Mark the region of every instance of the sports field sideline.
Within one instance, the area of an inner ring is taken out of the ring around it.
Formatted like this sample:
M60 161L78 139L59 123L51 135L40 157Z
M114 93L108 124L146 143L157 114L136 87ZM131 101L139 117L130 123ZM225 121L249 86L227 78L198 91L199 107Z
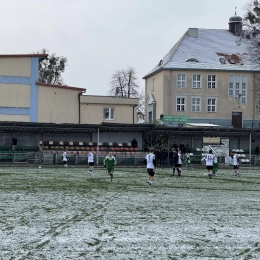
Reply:
M190 171L184 170L181 178L170 178L171 169L156 169L155 181L152 188L146 188L147 175L145 168L133 169L116 168L112 184L104 169L94 169L93 176L88 175L88 168L69 168L65 171L61 168L43 168L9 167L0 169L0 226L0 259L136 259L260 259L260 230L259 226L260 196L260 174L258 170L246 168L240 170L241 178L233 176L233 168L220 170L220 174L211 180L204 176L205 169L197 169Z

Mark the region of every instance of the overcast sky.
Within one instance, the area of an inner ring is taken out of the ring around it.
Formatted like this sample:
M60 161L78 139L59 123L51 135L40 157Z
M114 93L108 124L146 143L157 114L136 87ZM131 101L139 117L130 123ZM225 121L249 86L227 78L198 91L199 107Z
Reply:
M68 66L63 76L66 85L77 87L86 88L89 95L106 95L109 89L109 84L112 74L118 69L124 69L130 66L135 67L139 80L140 87L144 89L144 81L142 77L147 74L172 47L189 28L228 29L229 17L235 14L235 7L237 7L237 14L243 17L245 12L244 8L249 0L110 0L1 0L0 30L1 38L1 54L24 54L36 52L44 48L57 55L67 57L68 61Z

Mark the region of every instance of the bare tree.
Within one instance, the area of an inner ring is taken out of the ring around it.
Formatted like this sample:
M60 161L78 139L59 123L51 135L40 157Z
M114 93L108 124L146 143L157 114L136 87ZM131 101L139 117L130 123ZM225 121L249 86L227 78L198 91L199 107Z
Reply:
M256 64L260 64L260 1L258 0L251 0L246 6L245 8L246 12L245 16L243 20L244 31L243 36L246 40L246 42L248 46L249 53L251 61Z
M138 84L137 74L134 68L133 67L129 67L126 69L118 70L112 75L112 79L110 83L110 89L108 93L109 95L113 95L117 94L119 96L128 98L135 97L139 97L139 93L138 91L140 87Z
M139 95L139 103L137 108L137 112L142 113L144 116L145 110L145 95L143 89L142 89Z
M61 56L61 57L56 56L55 52L47 57L47 59L45 59L39 62L39 76L38 81L44 83L62 85L64 85L63 78L62 80L61 74L64 72L67 65L67 58ZM44 49L40 50L42 51L36 53L48 54L48 50Z
M145 98L143 90L139 91L140 87L138 83L137 73L133 67L129 67L126 69L118 70L113 73L112 75L112 79L110 83L110 91L109 89L108 95L115 96L115 95L127 98L139 98L139 103L137 108L137 112L144 114L145 108Z
M243 25L244 29L242 37L245 41L247 45L249 57L251 62L257 66L259 67L260 63L260 1L258 0L252 0L245 6L245 10L246 12L243 21ZM254 73L254 88L253 90L254 94L253 107L254 111L254 115L258 113L259 113L260 105L260 77L259 73ZM253 122L252 123L252 127L254 127Z

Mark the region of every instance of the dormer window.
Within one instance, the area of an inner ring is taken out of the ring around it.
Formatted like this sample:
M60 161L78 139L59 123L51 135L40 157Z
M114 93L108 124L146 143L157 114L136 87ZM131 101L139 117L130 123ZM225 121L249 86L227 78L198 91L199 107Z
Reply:
M193 58L191 58L186 61L188 62L197 62L199 61Z
M221 63L222 64L226 64L226 62L225 58L221 58L219 59Z
M231 64L235 64L235 60L233 59L231 59L229 60Z
M160 60L159 65L158 66L164 65L163 64L163 60Z

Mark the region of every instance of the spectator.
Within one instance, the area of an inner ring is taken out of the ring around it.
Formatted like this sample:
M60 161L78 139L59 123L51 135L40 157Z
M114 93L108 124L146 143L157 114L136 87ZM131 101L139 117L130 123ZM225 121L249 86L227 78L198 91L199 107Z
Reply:
M186 153L184 143L183 145L183 141L180 145L179 150L180 148L181 154L185 154Z
M256 147L255 152L255 154L259 155L260 151L259 143Z
M137 148L138 146L138 144L136 138L134 138L131 143L133 148Z
M162 153L161 148L160 148L156 150L155 153L155 157L157 166L160 165L161 167L162 163Z
M189 144L186 144L185 148L186 152L186 153L190 153L190 149Z
M169 163L171 167L173 164L173 152L171 149L169 152Z
M17 146L17 139L16 135L13 135L12 138L12 149L14 152L15 149L16 144Z
M177 146L176 142L174 142L172 148L174 148L177 152L178 148L178 144Z
M167 165L167 163L168 153L166 149L163 149L162 154L162 164L163 166Z

